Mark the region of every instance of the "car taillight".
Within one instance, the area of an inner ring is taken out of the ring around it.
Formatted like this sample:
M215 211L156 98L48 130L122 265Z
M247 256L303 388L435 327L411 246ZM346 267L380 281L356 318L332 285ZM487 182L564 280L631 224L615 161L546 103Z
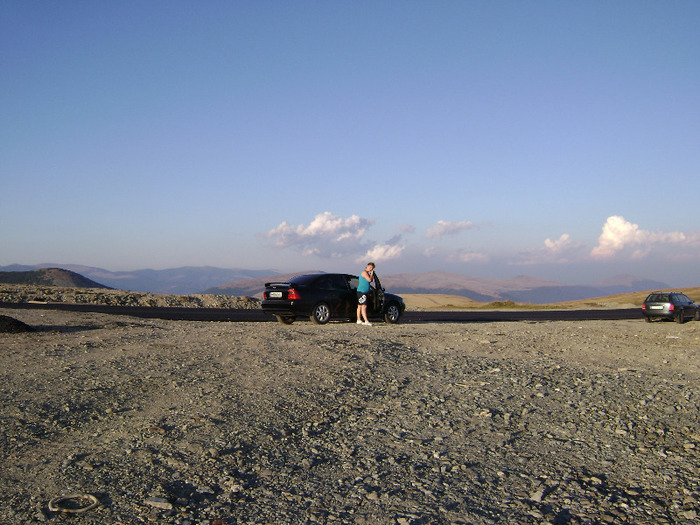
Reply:
M669 311L673 311L674 309L675 308L673 303L670 303L669 306Z
M647 305L645 304L642 305L642 309L644 312L647 308Z
M292 288L289 288L287 298L289 300L299 300L300 296L296 290Z

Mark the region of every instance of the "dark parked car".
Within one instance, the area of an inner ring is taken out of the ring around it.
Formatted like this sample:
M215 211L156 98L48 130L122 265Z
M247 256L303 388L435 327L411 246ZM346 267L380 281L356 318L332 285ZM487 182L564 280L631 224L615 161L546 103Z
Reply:
M333 273L319 273L296 276L287 282L274 282L266 283L263 295L262 307L264 311L276 316L281 323L290 324L298 317L308 317L317 324L324 324L333 319L356 320L358 276ZM370 301L368 307L368 316L374 318L380 317L390 323L396 323L405 310L405 304L402 298L384 291L376 273L371 284Z
M654 318L665 319L675 319L679 324L688 319L700 320L700 307L692 300L684 294L680 292L653 292L645 300L642 307L642 311L647 322L651 322Z

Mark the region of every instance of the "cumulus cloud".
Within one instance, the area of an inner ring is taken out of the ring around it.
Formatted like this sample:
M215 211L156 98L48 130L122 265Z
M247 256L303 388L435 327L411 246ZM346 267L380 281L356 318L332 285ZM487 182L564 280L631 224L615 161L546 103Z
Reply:
M631 251L632 258L641 258L648 254L656 245L665 244L687 245L696 246L700 243L700 233L688 234L681 232L653 232L642 229L636 224L631 223L620 216L612 216L607 219L598 240L598 245L590 252L592 257L600 259L610 258L619 253Z
M544 243L544 247L527 251L522 253L520 259L513 264L563 264L580 258L581 252L585 249L583 244L572 240L569 234L564 233L557 239L553 240L549 238L545 239Z
M328 211L316 215L308 225L292 225L285 221L264 235L269 238L275 239L275 244L280 247L292 247L301 250L304 255L316 255L328 257L342 256L357 249L368 229L374 224L374 220L363 218L355 215L345 218L337 216Z
M357 258L357 262L368 262L366 261L380 262L400 257L406 246L394 244L377 244L371 248L362 256Z
M553 241L549 238L545 239L545 246L548 251L554 254L556 254L564 252L571 248L572 244L571 240L570 235L565 233L561 235L559 239Z
M439 239L446 235L453 235L469 229L473 228L474 224L470 221L455 222L439 220L436 224L428 228L425 236L430 239Z

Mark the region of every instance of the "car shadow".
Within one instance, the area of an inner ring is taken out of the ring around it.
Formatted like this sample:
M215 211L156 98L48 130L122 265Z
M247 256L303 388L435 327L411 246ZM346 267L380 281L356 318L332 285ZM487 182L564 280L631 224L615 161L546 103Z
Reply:
M74 333L86 331L95 330L102 328L101 326L87 325L41 325L37 326L35 325L31 327L35 333Z

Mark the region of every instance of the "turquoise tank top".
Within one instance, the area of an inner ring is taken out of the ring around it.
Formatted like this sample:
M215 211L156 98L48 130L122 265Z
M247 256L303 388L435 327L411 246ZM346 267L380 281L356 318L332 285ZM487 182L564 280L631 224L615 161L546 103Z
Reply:
M359 281L357 291L365 293L370 291L370 284L368 280L364 278L364 277L361 273L359 276Z

